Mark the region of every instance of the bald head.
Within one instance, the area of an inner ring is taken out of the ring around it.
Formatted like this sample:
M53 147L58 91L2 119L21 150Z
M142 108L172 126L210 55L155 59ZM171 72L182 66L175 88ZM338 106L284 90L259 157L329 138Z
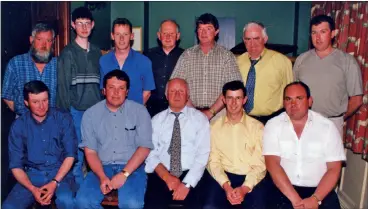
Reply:
M168 81L166 89L166 96L169 103L169 106L171 110L175 112L179 112L185 107L187 102L189 98L189 92L188 83L183 79L179 78L175 78Z

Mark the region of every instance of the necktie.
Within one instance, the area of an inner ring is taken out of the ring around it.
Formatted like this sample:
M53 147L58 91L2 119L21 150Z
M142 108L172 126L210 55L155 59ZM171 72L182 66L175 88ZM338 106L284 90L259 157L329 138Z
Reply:
M173 130L172 137L170 145L168 152L170 155L170 173L175 176L179 178L182 173L181 160L181 140L180 125L179 120L178 118L181 113L182 112L178 113L170 112L175 115L176 118L175 118Z
M253 109L254 103L254 93L256 77L255 66L258 62L260 59L256 60L250 60L251 62L250 70L249 70L246 83L247 96L248 98L246 103L245 104L244 108L247 114Z

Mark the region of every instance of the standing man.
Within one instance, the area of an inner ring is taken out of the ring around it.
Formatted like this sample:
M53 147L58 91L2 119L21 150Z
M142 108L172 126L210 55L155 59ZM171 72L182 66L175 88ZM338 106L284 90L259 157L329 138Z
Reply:
M268 122L265 127L263 139L263 155L265 155L266 166L276 186L274 194L268 196L271 203L268 208L283 209L301 208L340 209L339 201L334 189L340 176L341 163L346 160L340 135L335 125L331 121L319 114L309 109L313 102L310 93L309 87L302 82L295 82L286 86L284 92L284 107L286 111L275 117Z
M150 115L144 106L135 102L126 99L130 85L129 75L118 69L109 72L104 76L103 83L103 92L106 99L89 108L84 114L82 120L82 143L78 146L84 149L87 161L91 169L78 192L76 199L76 203L79 209L98 209L102 207L101 202L106 194L114 189L118 190L118 200L120 209L138 209L143 208L147 177L144 168L143 164L150 151L153 147L152 140L152 128Z
M52 46L54 42L55 34L54 30L49 25L42 23L37 23L32 30L32 34L29 38L31 45L29 52L21 55L16 56L9 61L5 74L3 82L2 95L3 100L7 105L18 117L28 110L23 101L23 90L24 84L32 80L39 80L44 82L50 90L50 97L49 99L51 108L56 106L56 99L57 77L56 73L57 63L57 59L53 55L53 50Z
M71 112L73 119L79 143L81 142L81 136L80 125L84 111L101 100L101 95L99 87L100 78L99 65L99 60L101 56L101 52L99 48L89 42L88 39L94 26L94 20L90 11L85 7L78 7L72 13L72 20L71 24L76 34L76 39L66 46L62 52L58 60L58 78L57 103L58 107L63 108ZM73 173L75 176L78 188L84 179L83 169L84 155L82 150L78 149L78 158L73 169Z
M244 111L243 107L247 99L245 85L240 81L232 81L224 85L223 89L224 103L226 107L226 115L217 120L211 124L211 150L207 168L212 177L206 186L208 192L204 207L206 209L217 209L229 208L233 205L242 205L242 208L255 209L264 209L264 201L262 198L263 194L258 184L265 176L266 172L266 168L264 158L262 155L262 139L264 127L262 123L246 115Z
M285 86L293 81L292 65L290 60L282 54L264 47L268 39L266 29L262 23L250 22L244 26L243 33L243 39L247 52L239 56L237 60L247 91L248 98L244 108L247 114L255 118L264 124L271 118L282 112L282 106L283 90Z
M320 15L312 18L310 24L310 30L311 38L314 48L300 55L296 60L294 66L295 78L307 84L311 90L311 94L314 99L312 109L333 121L342 135L344 121L355 113L362 104L363 87L362 82L362 76L360 68L358 64L353 56L338 49L332 47L333 40L336 34L335 23L331 17L324 15Z
M145 209L160 209L167 208L172 200L182 201L185 207L189 209L196 208L201 208L197 185L203 174L207 163L210 150L210 138L209 121L201 112L191 107L186 106L189 96L188 85L185 80L177 78L169 81L167 85L167 98L169 102L169 108L159 113L152 119L153 131L153 141L154 147L147 159L145 169L148 174L147 192L145 199Z
M159 46L151 49L145 54L151 60L154 79L156 85L156 89L152 91L150 98L147 103L147 108L151 116L152 117L158 113L168 108L168 102L165 95L165 88L167 83L180 56L184 50L177 45L180 38L179 25L173 20L168 19L161 22L159 30L157 33L158 38Z
M77 142L72 119L69 113L55 108L49 108L49 97L50 93L48 88L42 81L34 80L25 84L23 91L25 105L30 109L26 112L15 121L12 126L9 135L9 144L10 168L15 178L18 182L7 197L2 206L3 209L25 209L32 205L34 201L42 205L50 205L52 197L56 196L56 204L58 209L69 209L74 207L74 196L72 190L72 185L74 181L74 177L70 171L77 153Z
M216 114L224 108L221 91L224 84L234 80L242 80L236 61L235 56L228 50L216 43L218 39L219 29L219 24L217 18L211 14L207 13L201 15L196 21L196 33L199 44L187 49L180 57L170 78L182 78L188 82L191 97L188 102L188 105L193 106L204 113L207 117L209 119L213 118Z
M119 69L127 73L131 82L131 85L127 99L132 100L141 104L146 104L151 94L151 91L155 89L155 85L153 76L152 71L152 66L151 62L147 57L136 51L131 48L131 42L135 36L132 32L132 24L128 19L124 18L118 18L114 20L112 27L111 38L114 42L115 48L103 56L102 56L100 60L101 74L101 79L109 72L116 69ZM101 83L101 89L102 87L102 81Z

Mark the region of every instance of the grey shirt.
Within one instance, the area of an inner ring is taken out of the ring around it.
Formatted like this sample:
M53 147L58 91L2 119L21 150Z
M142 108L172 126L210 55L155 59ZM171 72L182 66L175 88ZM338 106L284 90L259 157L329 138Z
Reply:
M96 151L103 165L114 164L126 164L138 147L145 147L151 149L153 148L152 137L152 126L150 116L146 108L142 105L130 100L126 100L117 112L113 112L108 109L106 105L106 100L103 100L86 110L83 116L81 126L82 141L79 145L80 149L86 147Z
M295 62L293 70L294 70L295 79L304 82L309 86L313 100L312 110L318 112L327 117L336 116L347 111L348 98L352 96L361 95L363 92L362 79L362 74L359 65L353 56L335 48L328 56L321 59L316 53L314 49L312 49L300 55Z

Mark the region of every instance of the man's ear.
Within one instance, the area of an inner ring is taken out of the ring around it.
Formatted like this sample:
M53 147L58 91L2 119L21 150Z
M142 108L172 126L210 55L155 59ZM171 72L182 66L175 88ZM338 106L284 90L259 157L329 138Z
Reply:
M181 33L179 32L178 31L176 40L178 41L180 38Z
M29 36L29 39L31 46L34 40L34 37L33 36Z
M308 98L308 103L309 107L312 107L313 103L313 99L311 95L309 99Z
M75 30L76 26L74 22L72 21L71 20L71 25L74 30Z
M242 102L243 106L244 106L247 101L248 97L246 95L243 100L243 104Z
M29 105L28 101L24 100L24 104L28 107L29 107Z
M102 90L102 93L105 97L106 95L106 89L104 87Z

